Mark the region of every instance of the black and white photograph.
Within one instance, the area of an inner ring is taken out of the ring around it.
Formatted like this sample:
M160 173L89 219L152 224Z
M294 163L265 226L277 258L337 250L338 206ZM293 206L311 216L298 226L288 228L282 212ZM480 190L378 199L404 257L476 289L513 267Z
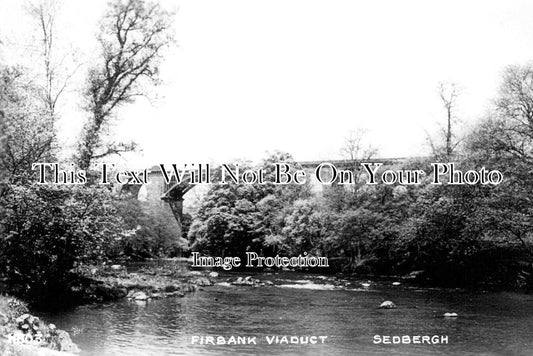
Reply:
M533 344L533 0L374 0L0 0L0 356L346 355L377 356L532 356Z

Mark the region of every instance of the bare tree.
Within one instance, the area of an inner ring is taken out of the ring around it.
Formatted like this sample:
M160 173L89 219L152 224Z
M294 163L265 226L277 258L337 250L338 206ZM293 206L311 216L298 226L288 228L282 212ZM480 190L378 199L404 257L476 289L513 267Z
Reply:
M452 142L453 136L452 127L452 123L454 120L454 113L457 99L458 95L457 88L455 83L451 83L447 84L441 83L439 86L439 95L441 99L446 112L446 128L444 133L445 137L445 152L447 157L451 157L455 148L457 144Z
M26 8L34 23L40 39L37 51L42 61L42 70L38 71L42 73L43 80L42 87L42 99L46 107L52 116L56 116L56 106L61 96L63 95L80 66L77 56L77 51L71 48L63 48L58 44L57 27L57 19L61 6L61 0L35 0L27 3Z
M366 143L365 138L367 131L366 129L357 128L359 129L351 130L345 138L344 144L341 148L341 153L350 163L355 164L360 160L369 160L377 153L377 149Z
M85 95L87 102L86 108L91 116L84 127L78 148L77 158L79 167L83 169L88 169L92 159L122 152L135 148L135 144L109 144L102 147L102 132L119 106L131 102L138 96L146 94L146 84L158 84L158 74L163 50L173 42L173 36L170 31L172 17L170 13L161 8L159 4L145 2L144 0L115 0L109 5L109 9L102 21L98 38L101 50L101 54L98 64L89 70Z
M359 166L362 161L368 161L376 155L377 149L366 142L365 137L367 130L365 129L360 128L351 130L345 138L344 143L340 150L341 154L345 159L347 167L354 172L354 186L347 186L343 189L347 189L354 193L357 191L357 183L359 183L360 177L360 173L358 173L360 166Z
M430 146L435 157L442 157L449 159L453 156L461 140L457 138L455 130L458 119L456 114L457 108L457 103L459 95L459 89L457 83L440 83L438 87L438 93L445 111L446 117L445 125L440 125L442 138L435 140L426 130L427 139Z

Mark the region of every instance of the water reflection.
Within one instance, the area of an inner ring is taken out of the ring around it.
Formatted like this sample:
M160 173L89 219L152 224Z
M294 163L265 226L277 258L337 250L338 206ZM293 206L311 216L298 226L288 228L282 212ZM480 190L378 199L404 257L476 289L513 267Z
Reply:
M432 290L418 290L401 286L397 287L374 285L369 288L361 288L360 282L310 276L297 273L287 273L257 276L272 281L278 286L257 288L219 284L180 298L163 299L140 304L124 301L115 303L81 306L69 311L46 316L47 320L69 330L78 330L79 334L72 337L83 350L82 355L212 355L228 354L249 355L261 354L276 355L458 355L530 355L533 349L530 333L533 328L533 303L530 296L510 293L487 294ZM449 345L373 345L373 335L448 335ZM202 336L217 335L228 337L232 335L257 337L258 345L191 345L192 335ZM265 335L328 335L327 343L314 345L266 345ZM392 300L398 305L398 309L384 310L376 308L384 300ZM455 320L441 317L443 313L452 311L460 315ZM228 275L222 275L219 280L223 282Z

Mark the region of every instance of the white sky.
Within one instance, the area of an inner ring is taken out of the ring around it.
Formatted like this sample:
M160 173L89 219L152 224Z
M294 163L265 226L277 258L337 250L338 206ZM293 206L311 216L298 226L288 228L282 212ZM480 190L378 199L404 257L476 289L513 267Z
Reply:
M129 158L131 166L150 165L162 162L229 162L235 158L261 159L266 151L278 149L290 152L298 160L320 160L338 158L343 141L349 130L361 127L368 129L368 141L379 148L380 157L419 155L427 153L424 129L435 130L435 123L444 119L444 112L438 99L437 86L440 81L452 81L461 85L460 118L467 124L479 119L496 93L502 70L509 64L523 63L533 59L533 1L408 1L386 0L376 1L276 0L262 1L194 0L184 1L174 0L165 3L178 9L176 16L176 36L179 47L168 56L162 71L164 83L157 91L159 98L153 105L143 100L121 109L113 129L120 138L137 140L143 148L143 153ZM105 6L105 0L75 1L65 1L63 26L66 40L72 40L88 57L94 52L96 23ZM28 19L22 16L20 1L0 0L0 38L21 44L28 33ZM84 118L73 95L71 101L63 104L62 144L71 145L81 127Z

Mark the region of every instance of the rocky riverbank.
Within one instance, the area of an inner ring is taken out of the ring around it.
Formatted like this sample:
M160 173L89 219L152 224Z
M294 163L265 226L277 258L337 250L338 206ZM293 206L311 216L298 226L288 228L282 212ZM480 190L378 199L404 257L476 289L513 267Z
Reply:
M99 302L116 300L127 298L131 300L142 301L170 297L182 297L203 287L213 285L212 276L206 272L190 271L183 271L171 266L143 268L133 272L128 272L124 266L118 265L98 268L92 268L85 272L79 280L70 287L73 294L83 302Z
M86 268L82 271L77 271L77 276L69 287L69 301L67 305L118 300L126 298L137 303L144 303L154 299L173 297L182 297L206 286L214 285L212 280L216 277L215 273L192 271L183 271L171 266L143 268L130 273L123 265L106 266ZM0 295L0 356L24 356L67 355L79 352L77 345L71 341L70 335L65 331L58 329L54 324L48 324L36 316L30 314L26 303L16 298Z
M72 341L68 332L59 329L53 324L49 324L37 317L30 314L26 304L16 298L0 295L0 356L23 356L72 355L80 351L78 346Z

